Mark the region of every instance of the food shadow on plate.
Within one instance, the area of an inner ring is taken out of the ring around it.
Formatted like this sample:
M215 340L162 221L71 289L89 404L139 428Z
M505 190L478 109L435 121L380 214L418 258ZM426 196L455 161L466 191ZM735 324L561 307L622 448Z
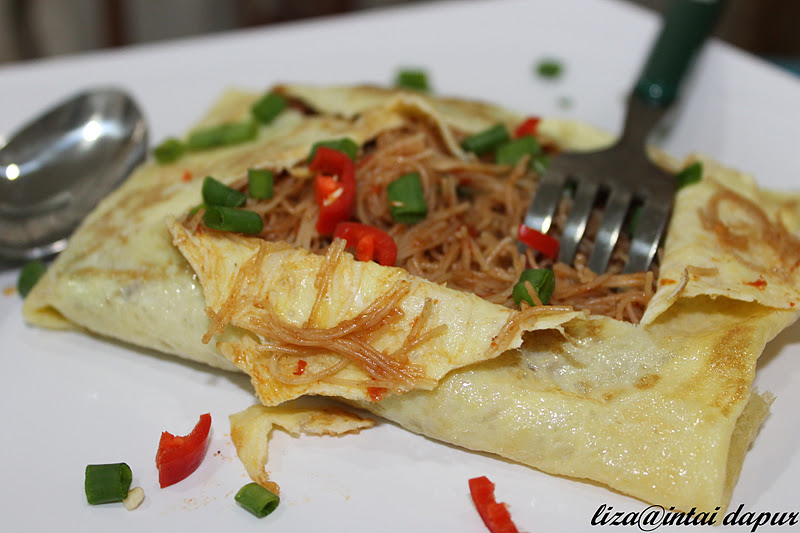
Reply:
M767 343L765 349L757 361L757 374L765 369L780 355L792 347L800 350L800 327L797 323L793 326L790 326L779 333L774 339Z
M142 347L116 339L88 331L86 333L99 342L113 345L124 350L155 359L162 363L172 366L182 366L202 375L206 375L205 384L212 386L217 386L221 380L232 384L253 396L255 401L254 391L248 375L242 372L236 372L214 367L177 356L152 349Z

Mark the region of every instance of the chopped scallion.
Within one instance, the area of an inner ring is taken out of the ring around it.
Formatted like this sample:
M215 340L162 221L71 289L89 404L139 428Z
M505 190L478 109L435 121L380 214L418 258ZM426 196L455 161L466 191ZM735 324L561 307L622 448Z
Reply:
M259 214L253 211L236 209L236 208L221 206L209 206L206 210L203 216L203 222L207 227L215 230L251 234L257 234L261 232L263 228L263 220Z
M390 183L387 187L387 193L391 216L395 221L406 224L411 224L416 223L424 219L427 215L427 208L420 176L417 172L412 172L404 175Z
M234 499L238 503L245 509L257 517L262 518L273 512L279 504L279 496L271 492L255 482L252 482L242 487L236 494Z
M351 160L355 160L358 153L359 147L356 142L349 138L341 138L339 139L334 139L322 141L319 141L313 144L308 158L308 162L312 161L316 153L318 147L323 146L340 151L349 156Z
M530 165L531 168L540 175L544 173L548 166L551 160L550 156L544 153L542 153L532 158Z
M153 150L153 154L157 162L161 164L167 164L176 161L183 155L185 148L182 142L175 138L168 138L159 145Z
M251 112L256 119L263 124L267 124L273 121L287 106L287 102L285 98L276 93L267 93L254 104L251 108Z
M395 81L395 87L424 91L426 92L430 90L427 74L424 70L418 69L406 69L398 71Z
M206 176L203 182L202 189L202 196L205 204L212 206L238 207L244 205L247 198L245 194L224 184L210 176Z
M26 297L46 271L48 267L40 260L35 260L27 263L23 266L20 272L17 283L17 292L24 298Z
M539 76L547 78L557 78L562 74L563 68L562 64L558 61L554 59L545 59L538 62L536 69Z
M541 153L541 146L534 136L530 135L527 135L510 141L498 146L495 152L495 159L497 164L515 165L523 156L530 155L532 159Z
M188 216L193 216L198 213L201 209L205 209L208 207L205 203L201 203L190 209L188 213Z
M553 271L549 269L527 269L522 272L519 280L513 288L512 295L515 302L518 306L523 300L532 306L536 304L525 286L525 282L529 282L542 303L546 306L549 302L555 287L555 277Z
M217 126L197 130L190 134L185 146L190 150L201 150L241 143L254 139L258 132L258 126L256 122L249 120L248 121L222 124Z
M472 152L479 156L510 140L510 136L508 130L504 124L498 124L464 139L461 144L462 148L467 151Z
M561 95L557 100L557 104L560 109L571 109L574 104L574 99L567 95Z
M132 473L130 467L125 463L117 463L114 464L87 465L85 472L85 493L89 504L93 505L105 503L122 501L127 497L132 479Z
M676 186L679 189L698 182L701 180L703 172L703 167L701 161L696 161L675 174Z
M635 233L642 210L642 205L636 205L631 213L628 224L628 230L631 237Z
M270 170L264 169L248 169L248 193L251 198L258 199L270 199L273 195L273 174Z

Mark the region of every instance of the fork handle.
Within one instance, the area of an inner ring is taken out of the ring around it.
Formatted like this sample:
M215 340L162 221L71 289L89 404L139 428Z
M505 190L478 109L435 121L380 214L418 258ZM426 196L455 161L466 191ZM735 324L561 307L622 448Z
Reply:
M680 84L693 58L706 39L712 32L726 4L726 0L673 0L666 12L664 21L659 35L634 89L634 94L652 106L665 108L676 98Z

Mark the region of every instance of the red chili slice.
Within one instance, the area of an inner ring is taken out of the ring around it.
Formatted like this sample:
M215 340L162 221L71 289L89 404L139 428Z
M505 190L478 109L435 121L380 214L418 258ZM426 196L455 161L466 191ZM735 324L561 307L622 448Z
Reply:
M496 502L494 492L495 485L485 476L469 479L470 493L474 504L484 523L491 533L518 533L518 529L511 519L510 514L505 504Z
M538 125L541 119L538 117L529 117L518 126L515 131L514 136L515 138L519 138L528 135L536 136L538 129Z
M521 223L518 228L518 239L531 248L553 259L557 258L560 246L559 241L553 237L540 232Z
M383 399L386 395L389 389L382 387L367 387L367 391L370 397L370 401L374 403L379 401Z
M336 198L343 187L338 180L331 176L327 176L323 174L318 174L314 181L315 201L319 206L330 205Z
M752 286L760 290L764 290L767 286L767 282L761 274L758 279L752 282L744 282L744 284Z
M353 162L348 155L343 152L324 146L319 146L313 159L309 165L311 171L319 174L315 180L315 199L320 208L316 226L317 231L321 234L331 234L339 223L351 219L355 202L355 168ZM341 192L334 198L330 197L341 187ZM338 181L332 178L332 175L338 177Z
M210 413L202 414L192 432L185 436L175 436L168 432L162 432L156 456L156 465L159 472L159 481L161 489L174 484L184 479L194 472L203 461L209 442L211 419Z
M392 266L396 263L397 251L397 245L391 236L383 230L369 225L352 222L341 222L336 227L334 236L346 240L348 247L356 249L356 258L360 261L369 261L374 260L384 266Z

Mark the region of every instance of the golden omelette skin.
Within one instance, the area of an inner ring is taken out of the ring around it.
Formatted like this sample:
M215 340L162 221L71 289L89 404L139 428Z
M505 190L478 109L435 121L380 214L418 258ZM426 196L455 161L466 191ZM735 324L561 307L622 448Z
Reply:
M229 183L245 177L249 168L287 168L306 158L310 146L317 141L349 135L358 142L364 142L384 129L399 125L397 114L380 112L368 113L356 121L332 116L305 117L297 110L287 110L268 126L261 128L255 141L225 148L188 154L172 165L160 165L151 160L145 163L87 217L73 236L67 249L61 253L23 303L23 314L28 322L50 328L80 328L136 345L230 370L237 370L214 345L201 342L209 324L202 291L189 264L172 244L165 222L167 218L181 215L199 203L203 178L209 174ZM225 122L241 120L249 115L249 107L260 95L232 90L223 95L197 127L204 127ZM185 181L182 177L188 172L192 179Z
M418 388L430 389L451 370L493 357L521 345L523 332L555 328L585 313L552 307L524 313L488 302L472 294L453 290L410 274L402 268L384 267L372 262L357 261L347 252L330 264L329 254L324 257L279 243L213 231L193 234L177 222L172 222L169 227L175 243L193 267L203 288L209 312L217 315L233 300L226 322L252 334L218 344L225 355L253 378L253 384L262 403L270 407L303 395L316 394L358 400L371 400L370 387L382 386L355 361L335 375L346 383L316 381L300 384L285 383L274 378L264 360L269 358L260 347L265 335L257 325L274 319L310 336L323 331L334 331L392 291L408 291L393 304L402 315L398 320L385 322L378 336L368 342L372 348L385 354L395 353L409 343L411 330L418 327L420 336L428 338L408 351L409 369L420 374L407 383L401 383L399 393ZM340 357L332 353L303 356L311 367L326 367L335 363ZM328 286L323 289L318 278L326 266L334 268L327 274ZM352 335L341 335L346 344L361 342L356 329ZM426 318L421 316L426 305L432 310Z
M796 318L794 312L777 312L754 304L744 305L729 300L725 306L704 297L694 301L682 302L669 311L685 318L646 329L603 318L566 328L579 341L572 343L547 331L526 342L519 354L509 353L500 358L454 371L433 391L414 391L401 397L359 406L396 422L409 430L474 450L490 451L550 473L602 482L620 491L661 506L712 511L718 506L726 508L737 479L745 453L772 401L751 392L756 360L768 340ZM696 328L698 322L722 329Z
M769 228L797 232L798 201L758 190L751 178L712 165L701 184L681 191L665 247L660 286L640 327L604 318L574 318L564 325L565 334L550 330L528 333L520 349L449 372L434 390L416 390L376 402L359 402L362 406L427 436L520 461L548 472L592 480L650 502L680 509L726 507L746 450L768 408L769 399L751 391L756 361L767 341L797 318L798 269L762 273L751 264L764 250L754 248L732 253L711 230L684 227L721 187L734 191L765 210ZM192 155L178 164L161 167L148 163L90 216L67 249L24 304L27 320L44 325L78 325L99 333L218 366L232 367L214 343L240 339L243 331L233 327L207 345L200 342L210 323L203 309L208 305L194 271L171 244L164 219L180 215L199 201L200 178L183 184L178 177L188 168L196 178L211 174L229 184L244 176L248 167L287 168L304 157L313 141L349 135L360 144L409 115L434 121L454 154L461 153L449 130L473 133L501 121L513 127L523 117L495 106L369 87L334 87L284 86L277 89L324 114L306 118L292 110L261 132L257 143ZM565 148L588 149L608 144L609 137L579 124L547 120L541 122L541 136ZM204 122L210 124L241 118L258 95L229 93ZM731 220L748 228L747 209ZM174 310L175 321L164 320L163 310ZM665 165L673 170L679 166L660 155ZM764 275L766 283L752 284Z
M230 415L230 437L237 451L238 456L252 480L275 494L279 494L279 485L270 479L269 474L265 469L267 463L269 438L275 427L279 427L294 436L299 436L300 434L338 436L348 433L354 433L374 426L374 421L335 407L329 408L286 406L266 407L262 405L253 405L243 411Z

